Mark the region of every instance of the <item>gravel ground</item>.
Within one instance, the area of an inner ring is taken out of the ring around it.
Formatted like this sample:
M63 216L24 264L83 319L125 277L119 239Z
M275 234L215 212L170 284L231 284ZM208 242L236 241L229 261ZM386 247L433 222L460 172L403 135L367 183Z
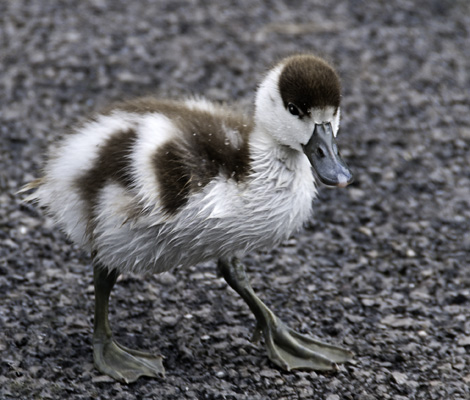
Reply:
M0 2L0 300L0 399L326 399L470 399L470 206L470 116L468 98L470 83L470 3L466 0L397 0L392 2L351 0L269 1L144 0L140 1L70 0L18 0ZM123 276L113 294L111 316L116 336L126 345L164 354L167 376L163 379L142 379L128 387L100 375L92 365L91 338L93 298L90 258L76 247L34 206L21 203L16 191L26 182L39 175L46 147L83 116L114 100L152 93L165 97L196 93L221 101L235 101L250 112L253 92L262 71L277 58L296 52L315 52L329 58L337 67L343 81L341 148L356 176L355 184L344 190L322 189L313 217L305 230L278 248L246 257L255 291L291 326L350 348L357 354L354 360L333 373L282 372L268 361L264 348L249 341L255 320L243 302L216 276L214 262L154 277Z

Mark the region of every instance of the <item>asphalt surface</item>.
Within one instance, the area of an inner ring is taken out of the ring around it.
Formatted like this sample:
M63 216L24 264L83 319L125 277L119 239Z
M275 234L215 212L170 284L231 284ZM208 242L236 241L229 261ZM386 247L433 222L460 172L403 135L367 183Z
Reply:
M470 399L470 118L468 94L470 87L470 4L467 0L325 1L197 1L14 0L0 3L0 399L321 399L329 400L352 399ZM255 86L266 68L281 57L300 52L315 52L335 64L343 82L342 125L339 140L343 155L356 174L355 184L343 190L321 189L313 218L303 231L278 248L250 255L245 260L255 289L289 326L354 350L356 358L333 373L283 372L269 362L262 345L249 342L255 321L245 304L216 275L214 262L154 277L122 276L111 299L111 321L117 337L124 344L164 355L167 375L164 379L142 379L130 386L114 382L94 370L91 347L93 296L90 258L68 240L44 213L33 205L22 204L17 189L39 175L47 147L83 117L113 101L149 94L171 98L196 93L218 101L235 103L250 113Z

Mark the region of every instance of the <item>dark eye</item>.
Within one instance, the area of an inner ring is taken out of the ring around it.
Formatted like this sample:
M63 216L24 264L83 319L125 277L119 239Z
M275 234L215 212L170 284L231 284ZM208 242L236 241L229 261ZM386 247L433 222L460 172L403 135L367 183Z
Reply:
M297 116L301 115L300 114L300 112L298 108L293 103L289 103L288 105L288 109L291 114Z

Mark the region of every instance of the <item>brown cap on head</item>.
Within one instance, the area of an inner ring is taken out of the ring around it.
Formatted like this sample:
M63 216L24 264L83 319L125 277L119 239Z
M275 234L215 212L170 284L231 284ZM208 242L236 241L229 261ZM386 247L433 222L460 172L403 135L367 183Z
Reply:
M330 106L338 109L340 102L340 86L339 77L331 66L325 61L320 58L310 55L300 55L290 57L284 61L284 67L279 78L279 90L286 109L289 103L293 103L305 113L312 108L322 108Z

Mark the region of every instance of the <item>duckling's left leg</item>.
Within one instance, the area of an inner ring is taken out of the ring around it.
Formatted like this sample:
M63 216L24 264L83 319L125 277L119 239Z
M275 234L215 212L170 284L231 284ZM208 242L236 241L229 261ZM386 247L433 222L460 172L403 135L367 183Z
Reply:
M109 297L112 289L119 275L118 271L109 271L98 264L94 264L95 307L93 343L95 365L101 372L119 381L126 383L130 383L135 381L141 376L156 377L160 377L164 376L164 368L162 364L162 357L158 356L154 356L146 353L126 348L113 340L108 318L108 311Z
M347 362L354 354L345 349L327 344L296 332L285 326L261 300L255 294L246 276L244 266L235 258L231 260L220 259L218 264L219 270L227 282L245 301L257 319L256 331L253 337L256 341L260 333L263 334L269 358L277 365L286 370L300 369L305 370L331 370L336 368L336 363Z

